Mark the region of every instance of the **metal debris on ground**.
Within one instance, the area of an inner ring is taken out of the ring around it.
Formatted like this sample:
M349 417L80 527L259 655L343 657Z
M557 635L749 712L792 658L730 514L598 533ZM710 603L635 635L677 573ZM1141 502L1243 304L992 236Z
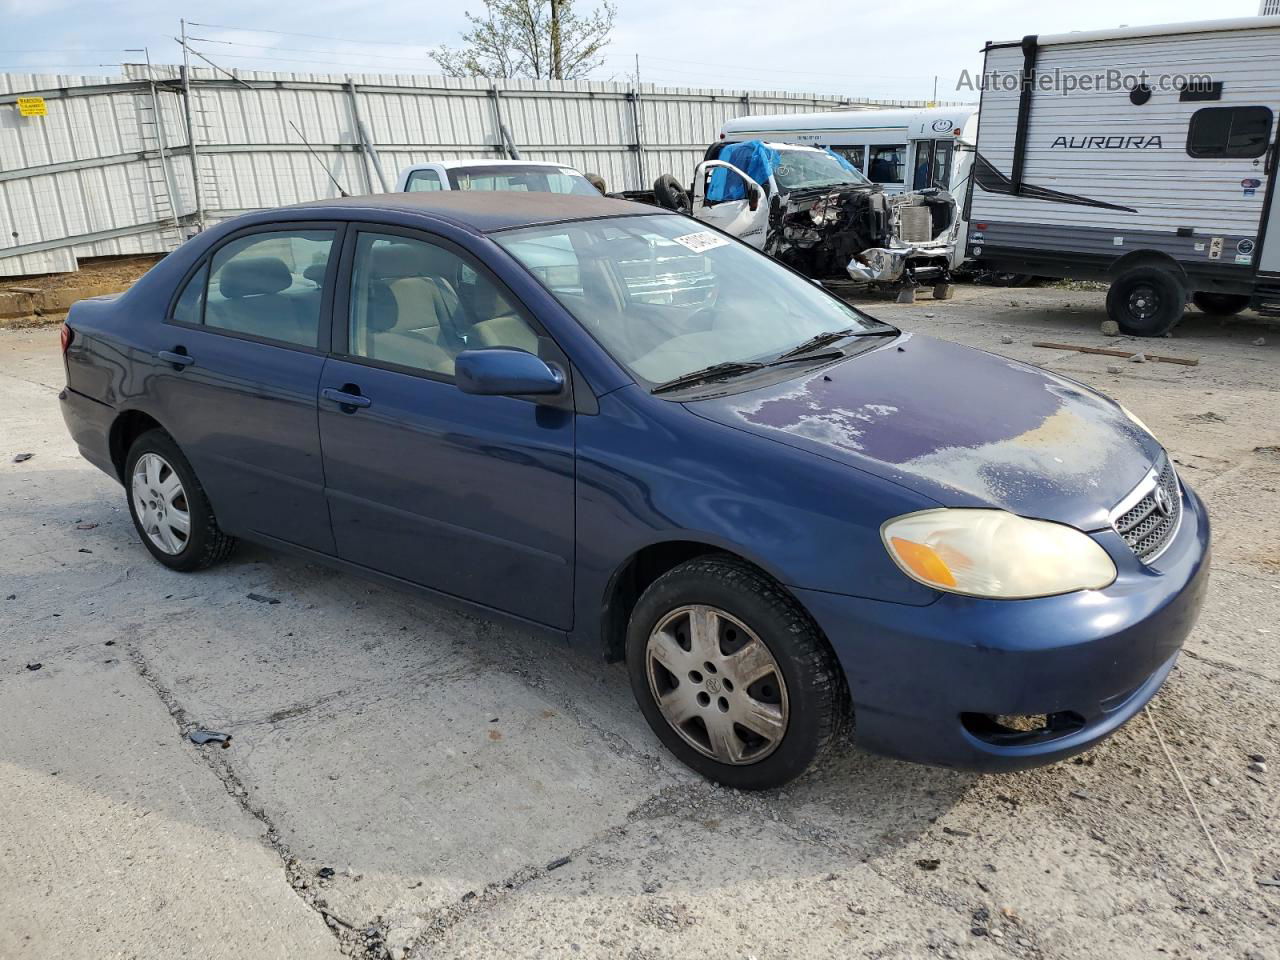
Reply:
M220 743L224 750L229 747L232 738L231 734L212 731L201 729L195 729L189 735L189 739L194 743L198 745L204 745L210 743Z
M280 600L277 598L267 596L251 592L246 595L248 599L261 603L272 605L279 604Z
M21 453L14 456L12 462L16 464L25 462L31 459L35 455L31 453Z
M1152 354L1143 354L1130 351L1042 341L1034 341L1033 346L1037 347L1130 359L1141 356L1148 361L1178 364L1188 366L1199 366L1199 358L1183 358Z
M26 670L35 672L43 668L43 664L39 662L34 663L30 663L26 664Z
M336 871L331 867L326 866L320 868L317 872L317 876L321 879L330 879L335 876Z
M563 856L548 863L546 866L546 871L552 871L566 865L571 862L571 858L568 856Z

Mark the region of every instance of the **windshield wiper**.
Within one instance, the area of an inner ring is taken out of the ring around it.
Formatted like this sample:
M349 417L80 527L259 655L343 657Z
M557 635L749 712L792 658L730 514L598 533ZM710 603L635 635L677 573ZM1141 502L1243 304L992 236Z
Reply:
M774 363L800 357L844 339L862 336L880 336L894 334L898 332L895 328L885 325L881 328L868 329L851 327L836 331L831 331L820 333L777 356L772 362Z
M659 384L651 389L651 393L656 394L702 383L712 380L729 378L761 369L766 365L760 362L745 362L731 361L718 363L693 371Z

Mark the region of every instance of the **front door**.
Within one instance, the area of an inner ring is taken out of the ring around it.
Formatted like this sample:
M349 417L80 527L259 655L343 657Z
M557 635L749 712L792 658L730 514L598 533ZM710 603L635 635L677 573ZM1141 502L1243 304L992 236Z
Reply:
M693 216L712 225L758 249L763 249L766 241L768 218L768 205L765 201L763 188L739 168L724 161L713 160L703 162L696 167L694 175L692 205ZM735 199L708 198L710 179L721 170L720 175L726 178L724 192Z
M321 374L319 422L328 500L338 555L352 562L464 599L564 630L571 626L574 548L574 412L565 403L465 394L454 383L454 359L461 350L501 346L524 348L556 363L564 359L496 279L466 253L436 238L378 227L360 231L351 245L335 302L335 353Z
M229 532L269 537L330 554L334 551L325 499L315 397L325 357L319 345L328 338L325 281L336 269L336 228L329 225L295 224L253 229L232 238L214 250L190 277L165 323L154 325L149 388L156 416L185 452L207 493L221 526Z

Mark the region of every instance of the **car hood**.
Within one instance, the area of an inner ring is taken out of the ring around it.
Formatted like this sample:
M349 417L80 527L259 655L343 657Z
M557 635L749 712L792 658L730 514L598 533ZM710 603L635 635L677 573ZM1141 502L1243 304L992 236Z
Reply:
M1108 526L1110 511L1138 485L1163 452L1158 442L1130 421L1115 403L1074 381L1027 364L925 336L903 334L870 351L788 381L731 395L686 403L688 410L709 420L776 440L900 483L944 505L1000 508L1025 516L1062 522L1088 531Z

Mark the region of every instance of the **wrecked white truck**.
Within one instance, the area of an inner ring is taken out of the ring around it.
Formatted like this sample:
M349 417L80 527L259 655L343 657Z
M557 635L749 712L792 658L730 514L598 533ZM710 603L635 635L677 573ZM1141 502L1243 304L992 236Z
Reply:
M695 170L690 191L686 191L672 175L664 174L655 183L653 192L629 192L624 195L685 212L738 238L818 281L844 280L905 288L932 282L936 295L945 295L956 238L957 206L950 194L937 188L890 196L841 157L827 149L758 141L713 144Z

